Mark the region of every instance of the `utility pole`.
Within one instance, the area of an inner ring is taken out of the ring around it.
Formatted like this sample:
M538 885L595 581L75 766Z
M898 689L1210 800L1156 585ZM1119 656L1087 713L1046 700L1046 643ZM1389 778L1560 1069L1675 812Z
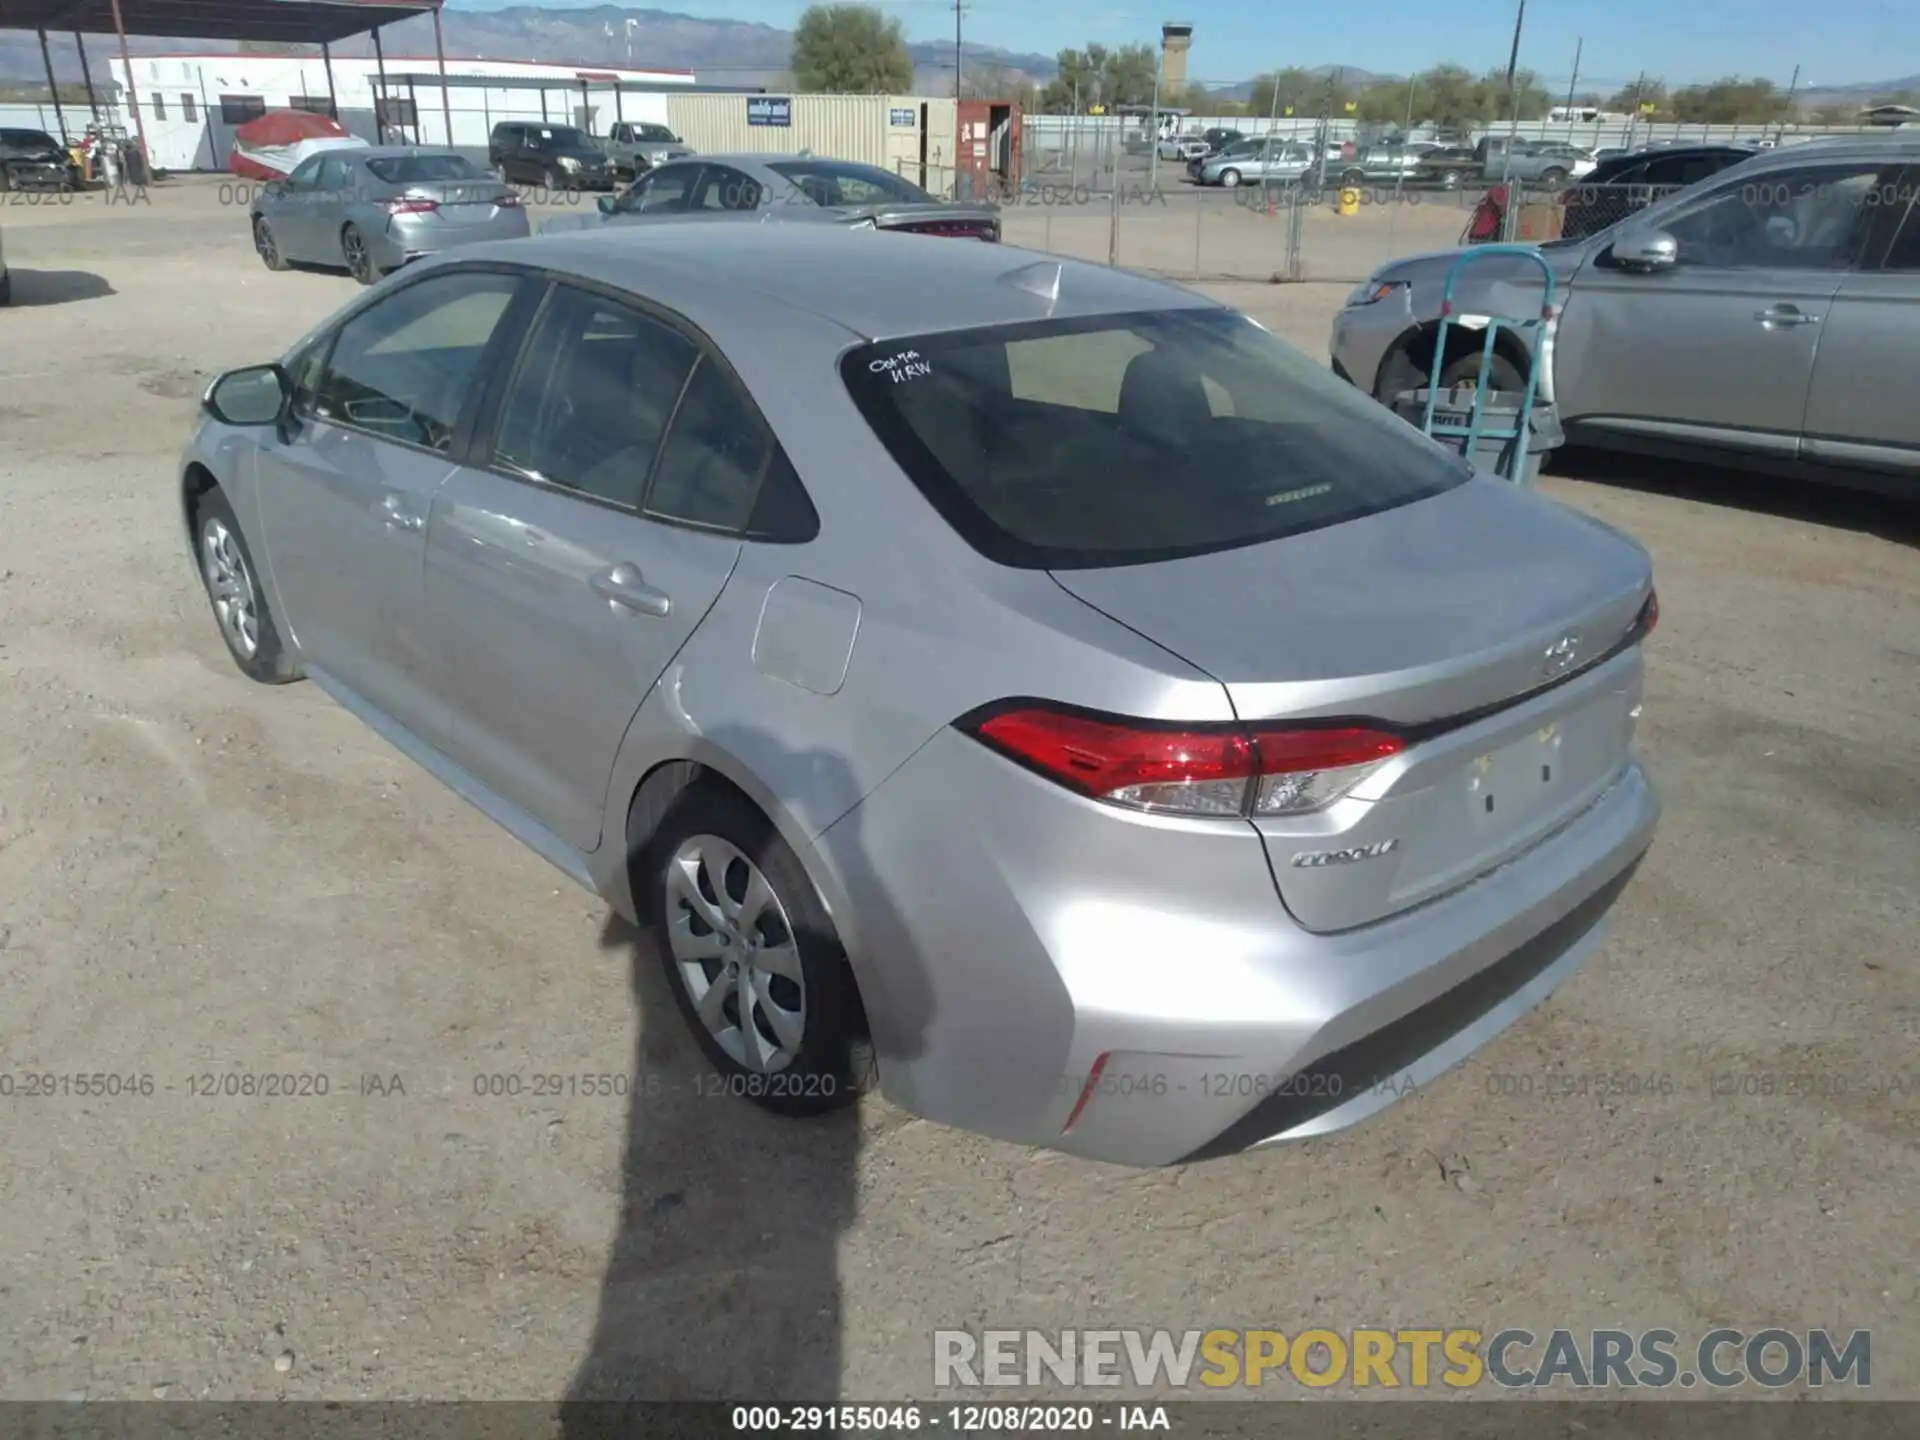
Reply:
M1520 0L1518 8L1507 70L1505 78L1506 100L1513 129L1517 133L1517 109L1515 92L1518 53L1520 46L1525 10L1525 0Z
M1569 141L1572 137L1574 123L1573 116L1573 107L1575 103L1578 77L1584 45L1583 37L1577 40L1572 76L1570 80L1567 101L1569 132Z
M1800 75L1800 66L1796 64L1791 78L1781 118L1776 128L1776 144L1780 143L1784 135L1785 117L1791 113Z
M1636 79L1632 92L1632 106L1626 139L1626 147L1631 150L1634 144L1634 139L1644 103L1645 73L1643 69Z
M1153 100L1152 133L1152 148L1150 154L1149 194L1157 194L1157 169L1160 145L1160 106L1164 69L1164 44L1157 61Z
M963 9L962 0L955 0L954 6L955 22L955 96L956 105L962 97L963 59L962 44L962 17Z

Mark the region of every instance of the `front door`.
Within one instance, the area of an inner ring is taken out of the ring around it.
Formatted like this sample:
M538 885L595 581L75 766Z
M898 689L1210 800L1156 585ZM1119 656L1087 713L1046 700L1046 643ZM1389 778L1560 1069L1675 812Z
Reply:
M257 488L268 560L286 619L308 662L430 743L441 739L446 725L441 652L424 627L422 591L427 522L433 496L454 466L449 452L485 353L520 279L502 272L463 271L434 274L382 297L343 322L310 387L296 401L288 438L261 450Z
M299 164L279 185L276 203L267 217L282 258L291 261L311 261L316 259L311 236L314 231L314 202L324 155L314 155Z
M1651 274L1620 268L1609 246L1579 272L1568 294L1556 342L1555 392L1563 419L1607 431L1751 450L1789 459L1797 454L1817 349L1836 294L1861 250L1880 167L1850 160L1727 180L1703 193L1648 212L1645 223L1670 234L1677 244L1676 264Z
M427 559L427 604L456 682L452 757L575 849L589 852L599 845L606 787L623 735L646 694L717 599L734 566L772 441L725 374L684 331L598 292L559 284L551 292L512 377L487 397L498 424L434 499Z

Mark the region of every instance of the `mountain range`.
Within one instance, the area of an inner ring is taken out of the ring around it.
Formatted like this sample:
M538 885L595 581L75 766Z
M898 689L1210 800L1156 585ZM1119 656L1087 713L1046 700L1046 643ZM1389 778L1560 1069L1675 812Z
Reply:
M790 62L793 32L763 23L694 17L676 12L605 5L579 8L514 5L490 10L447 8L441 14L447 56L691 70L703 84L773 87L782 83ZM1058 72L1054 57L967 42L962 61L970 74L988 70L1042 84ZM0 31L0 83L40 83L45 74L36 38L31 32ZM916 69L915 92L933 95L952 93L954 47L942 40L909 44ZM1879 95L1920 90L1919 75L1886 82L1806 88L1799 97L1808 105L1855 103ZM433 23L423 15L384 28L381 43L388 58L433 55ZM223 52L240 48L231 41L128 38L135 55ZM62 82L80 80L80 65L70 37L54 37L55 73ZM89 59L96 78L103 77L118 41L104 37L88 39ZM1354 89L1392 77L1343 66L1344 81ZM335 47L340 55L372 55L367 37L354 37ZM1221 99L1246 99L1253 86L1250 81L1213 90Z

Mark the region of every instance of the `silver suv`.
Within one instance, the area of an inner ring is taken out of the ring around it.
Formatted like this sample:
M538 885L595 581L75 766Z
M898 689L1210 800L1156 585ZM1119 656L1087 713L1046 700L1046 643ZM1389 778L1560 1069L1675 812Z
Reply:
M1909 402L1911 359L1920 345L1920 134L1813 142L1756 155L1591 235L1540 246L1558 278L1559 314L1542 339L1541 396L1555 403L1570 442L1721 460L1796 474L1825 474L1897 493L1920 494L1920 409ZM1434 352L1443 284L1458 250L1401 259L1379 270L1354 292L1334 322L1330 348L1335 371L1382 400L1425 383ZM1474 262L1455 286L1455 312L1468 323L1450 329L1443 382L1472 381L1482 337L1470 327L1476 316L1537 314L1541 301L1537 266L1493 253ZM1518 388L1529 360L1527 342L1502 331L1492 371L1495 387Z

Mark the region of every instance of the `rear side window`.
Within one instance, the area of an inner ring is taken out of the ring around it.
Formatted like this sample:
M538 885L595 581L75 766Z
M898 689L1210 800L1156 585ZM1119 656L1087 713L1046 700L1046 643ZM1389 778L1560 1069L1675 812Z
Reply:
M628 507L638 507L663 435L697 355L694 345L678 332L618 303L564 285L555 290L539 321L506 397L493 458L498 468Z
M703 358L694 370L675 414L645 506L647 513L708 527L742 531L750 520L773 447L772 438L730 377L711 360Z
M1244 316L1212 309L1185 309L947 333L861 347L843 360L843 377L859 409L908 476L970 545L999 563L1026 568L1093 568L1163 560L1250 545L1339 524L1440 493L1469 478L1465 463Z

